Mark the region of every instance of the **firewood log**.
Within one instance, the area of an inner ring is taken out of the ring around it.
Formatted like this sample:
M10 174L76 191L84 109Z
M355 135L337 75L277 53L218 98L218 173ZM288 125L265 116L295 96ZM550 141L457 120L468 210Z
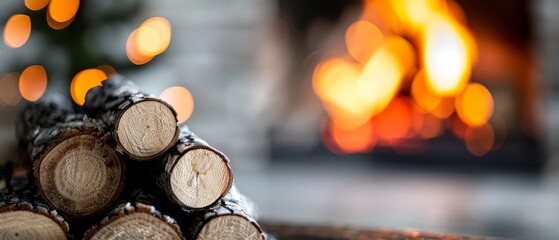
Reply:
M264 240L265 236L261 228L253 217L256 217L254 204L247 198L238 192L236 188L232 187L228 194L221 200L218 205L210 209L202 211L197 211L186 208L182 208L181 219L180 224L185 234L191 234L186 238L201 240L220 239L245 240L249 239L254 240Z
M84 105L84 109L86 113L102 120L113 134L118 144L119 151L125 152L128 156L134 160L152 160L162 155L171 147L175 144L178 136L178 132L176 113L172 107L165 102L139 90L139 87L117 75L113 75L108 79L102 82L102 86L96 87L88 91Z
M213 148L183 125L180 128L180 134L179 141L161 161L156 162L153 170L153 174L156 178L156 183L168 196L175 203L185 207L196 209L206 208L215 203L227 193L232 186L233 176L228 159L224 154Z
M21 170L18 175L17 170L14 176L7 174L1 181L3 186L0 189L0 239L69 239L69 227L67 222L54 210L41 201L28 177L26 172Z
M74 113L68 100L59 95L47 95L38 101L27 105L23 110L17 124L17 134L20 141L27 150L28 157L33 167L38 193L48 205L56 209L67 218L79 218L98 214L116 202L124 184L124 166L120 156L115 150L115 144L100 130L103 128L102 124L83 115Z
M110 239L184 239L179 227L174 219L160 212L161 206L156 197L142 190L137 190L133 197L130 197L128 201L122 203L110 213L97 225L89 229L85 234L84 239L90 240L97 239L103 240Z

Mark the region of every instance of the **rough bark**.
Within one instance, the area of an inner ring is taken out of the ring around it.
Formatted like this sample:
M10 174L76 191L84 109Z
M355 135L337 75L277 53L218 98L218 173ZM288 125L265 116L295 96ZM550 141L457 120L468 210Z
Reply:
M38 193L48 205L56 209L67 218L79 218L99 214L114 203L118 198L124 184L124 166L109 137L102 132L103 124L80 114L73 112L70 101L59 95L47 95L38 101L27 105L21 113L20 120L17 124L17 135L23 147L27 150L28 160L33 167Z
M130 81L125 80L120 76L114 75L102 82L102 86L96 87L92 89L87 93L84 105L84 109L86 113L102 120L113 134L118 144L119 151L126 152L133 160L152 160L162 155L175 144L178 136L178 130L175 110L167 103L148 94L142 91Z
M175 220L167 215L162 214L160 210L165 203L161 204L156 197L142 190L138 189L128 201L122 203L110 213L97 225L92 227L85 234L84 239L183 239L180 229Z
M180 224L185 234L190 234L187 239L243 239L264 240L265 236L261 228L256 221L256 212L255 205L247 198L238 192L236 188L232 187L228 194L224 198L220 200L218 205L210 209L202 211L197 211L190 209L182 208L181 219Z
M233 180L233 176L228 159L224 154L213 148L183 125L180 128L180 134L179 141L161 161L156 162L153 170L153 174L156 178L156 183L167 195L172 201L184 207L196 209L202 209L213 205L226 194L231 188Z
M54 210L45 204L39 197L34 186L30 180L30 175L26 171L12 172L10 167L4 169L9 173L2 179L3 185L0 189L0 239L67 239L70 237L68 223Z

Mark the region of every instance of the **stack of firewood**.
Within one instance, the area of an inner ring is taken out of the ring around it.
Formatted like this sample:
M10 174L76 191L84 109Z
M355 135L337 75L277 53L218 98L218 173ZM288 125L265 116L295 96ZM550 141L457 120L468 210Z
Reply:
M140 90L137 86L118 76L113 76L87 93L83 111L77 112L69 100L59 95L45 95L38 101L30 104L23 109L16 125L18 135L25 156L20 167L9 167L5 169L5 176L0 182L0 239L24 238L59 239L73 238L96 239L264 239L264 233L256 222L253 204L235 188L228 158L224 154L213 148L186 127L177 125L176 112L169 104Z

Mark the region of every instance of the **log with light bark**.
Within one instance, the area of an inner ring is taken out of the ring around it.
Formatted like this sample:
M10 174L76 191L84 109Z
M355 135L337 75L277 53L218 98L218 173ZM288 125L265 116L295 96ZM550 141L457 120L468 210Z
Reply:
M11 173L6 175L1 181L3 186L0 190L0 239L69 239L69 228L68 224L56 211L52 209L40 200L36 192L25 171L20 171L20 175L16 172L12 177Z
M247 198L238 192L236 188L232 187L228 194L224 198L220 200L219 204L213 208L202 211L195 211L191 209L183 208L182 211L180 226L184 229L183 232L191 235L186 237L190 239L207 240L212 239L253 240L265 240L265 236L261 228L256 221L256 212L255 205Z
M167 195L174 202L182 206L194 209L199 209L206 208L214 204L226 194L230 190L233 181L233 177L228 158L222 153L213 148L183 125L180 128L180 135L178 144L161 160L155 163L154 172L153 174L156 178L156 183Z
M70 102L65 98L59 95L46 95L37 102L31 103L24 108L17 124L17 134L20 141L27 150L28 157L32 164L38 192L46 203L59 211L67 218L79 218L99 214L116 202L124 184L124 166L120 156L115 150L114 145L103 131L102 124L83 115L74 113Z
M91 228L85 234L84 239L90 240L130 239L184 239L179 227L174 219L160 212L161 206L154 196L142 190L138 190L128 201L121 204L110 213L97 225Z
M178 136L178 132L176 113L174 109L167 103L139 90L137 86L117 75L113 75L108 79L102 82L102 86L96 87L88 91L84 105L84 109L87 114L103 120L113 134L119 146L119 151L123 151L131 158L135 160L152 160L162 155L175 144Z

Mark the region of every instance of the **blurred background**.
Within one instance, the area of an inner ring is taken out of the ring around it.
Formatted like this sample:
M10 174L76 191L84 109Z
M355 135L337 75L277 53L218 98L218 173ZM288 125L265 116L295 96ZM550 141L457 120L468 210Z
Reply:
M309 0L305 1L265 0L206 1L194 0L96 0L17 0L3 2L0 11L3 41L0 46L0 163L18 160L14 124L18 108L27 102L39 99L45 92L58 92L72 98L78 110L84 101L85 93L112 74L122 74L149 92L166 100L177 109L179 120L231 159L237 186L260 205L261 219L293 223L348 225L534 239L555 239L559 232L555 225L559 218L559 75L559 24L559 2L552 0L481 1L449 0Z

